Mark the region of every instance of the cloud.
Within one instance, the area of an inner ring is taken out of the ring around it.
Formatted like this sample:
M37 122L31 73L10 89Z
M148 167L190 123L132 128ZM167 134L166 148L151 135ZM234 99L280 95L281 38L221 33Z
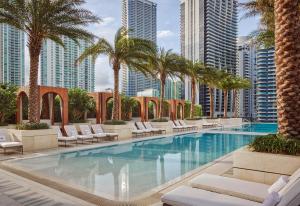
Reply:
M114 22L115 20L115 18L113 17L104 17L103 19L102 17L102 22L99 24L102 26L106 26Z
M157 37L160 38L165 38L169 37L174 36L174 33L172 31L168 30L162 30L158 31Z

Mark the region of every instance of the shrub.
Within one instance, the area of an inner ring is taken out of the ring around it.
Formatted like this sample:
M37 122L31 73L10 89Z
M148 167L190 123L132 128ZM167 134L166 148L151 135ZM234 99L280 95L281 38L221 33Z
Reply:
M255 139L249 146L257 152L262 152L278 154L296 155L300 153L300 141L298 140L285 138L279 135L269 135L265 136L260 136L256 138Z
M121 107L122 115L121 113L122 118L121 119L125 121L129 121L131 119L131 115L134 107L136 107L138 105L137 101L133 98L126 96L122 95L121 98Z
M189 118L190 118L191 102L189 101L185 101L185 108L184 115L186 119ZM202 111L202 106L200 105L195 105L194 108L194 116L198 118L202 116L203 116Z
M122 120L108 120L104 122L104 125L126 125L126 122Z
M47 123L23 123L25 124L20 124L16 126L16 129L21 130L36 130L49 129L49 127Z
M186 120L202 120L202 117L198 116L197 116L193 118L186 118Z
M168 122L168 119L164 118L158 118L160 119L154 119L150 121L152 122Z
M16 110L17 89L17 87L12 85L6 84L1 84L0 87L0 125L7 125L7 121L11 116L15 114Z

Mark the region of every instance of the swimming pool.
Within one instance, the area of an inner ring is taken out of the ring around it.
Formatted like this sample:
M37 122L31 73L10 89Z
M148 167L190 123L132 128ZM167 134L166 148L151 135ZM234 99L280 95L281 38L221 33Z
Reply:
M117 200L131 200L159 186L185 174L197 168L237 149L247 144L254 139L254 136L244 135L222 134L202 134L197 133L178 136L174 136L156 139L148 140L86 150L58 154L27 159L14 160L9 163L28 172L29 172L58 180L70 185L77 186L85 191L107 198Z
M217 130L228 131L247 132L265 133L277 133L278 127L279 126L275 123L252 123L250 124L245 124L238 127L225 128L219 129Z

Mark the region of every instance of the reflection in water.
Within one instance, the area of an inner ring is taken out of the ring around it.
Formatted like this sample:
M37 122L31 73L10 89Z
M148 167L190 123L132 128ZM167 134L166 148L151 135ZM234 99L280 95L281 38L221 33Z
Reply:
M61 179L73 185L77 185L92 193L110 198L121 200L128 200L150 190L203 165L249 143L255 136L221 134L190 134L185 135L120 145L88 150L23 160L14 161L17 165L45 175Z

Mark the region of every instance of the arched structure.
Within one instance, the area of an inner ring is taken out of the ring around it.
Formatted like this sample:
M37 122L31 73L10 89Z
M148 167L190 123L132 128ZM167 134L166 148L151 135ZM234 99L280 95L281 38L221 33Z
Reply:
M62 106L61 108L62 118L62 126L68 124L68 90L65 88L52 87L42 86L38 86L38 90L39 100L40 104L38 104L40 111L42 108L43 99L44 99L46 107L47 107L47 113L46 115L50 120L53 125L54 122L54 99L57 95L60 97ZM29 96L29 87L22 87L18 90L17 101L17 113L16 115L17 119L17 123L21 123L23 119L22 114L23 109L22 106L22 96L24 95Z
M140 112L141 110L141 121L148 121L149 119L148 115L149 109L149 103L152 102L153 102L155 106L154 110L155 112L154 117L156 117L158 116L159 104L159 98L155 97L134 97L134 99L138 101L141 107Z
M179 119L177 118L178 106L179 106L182 108L181 112L180 119L184 119L184 110L185 100L173 99L171 100L169 100L171 107L171 119L174 120Z

